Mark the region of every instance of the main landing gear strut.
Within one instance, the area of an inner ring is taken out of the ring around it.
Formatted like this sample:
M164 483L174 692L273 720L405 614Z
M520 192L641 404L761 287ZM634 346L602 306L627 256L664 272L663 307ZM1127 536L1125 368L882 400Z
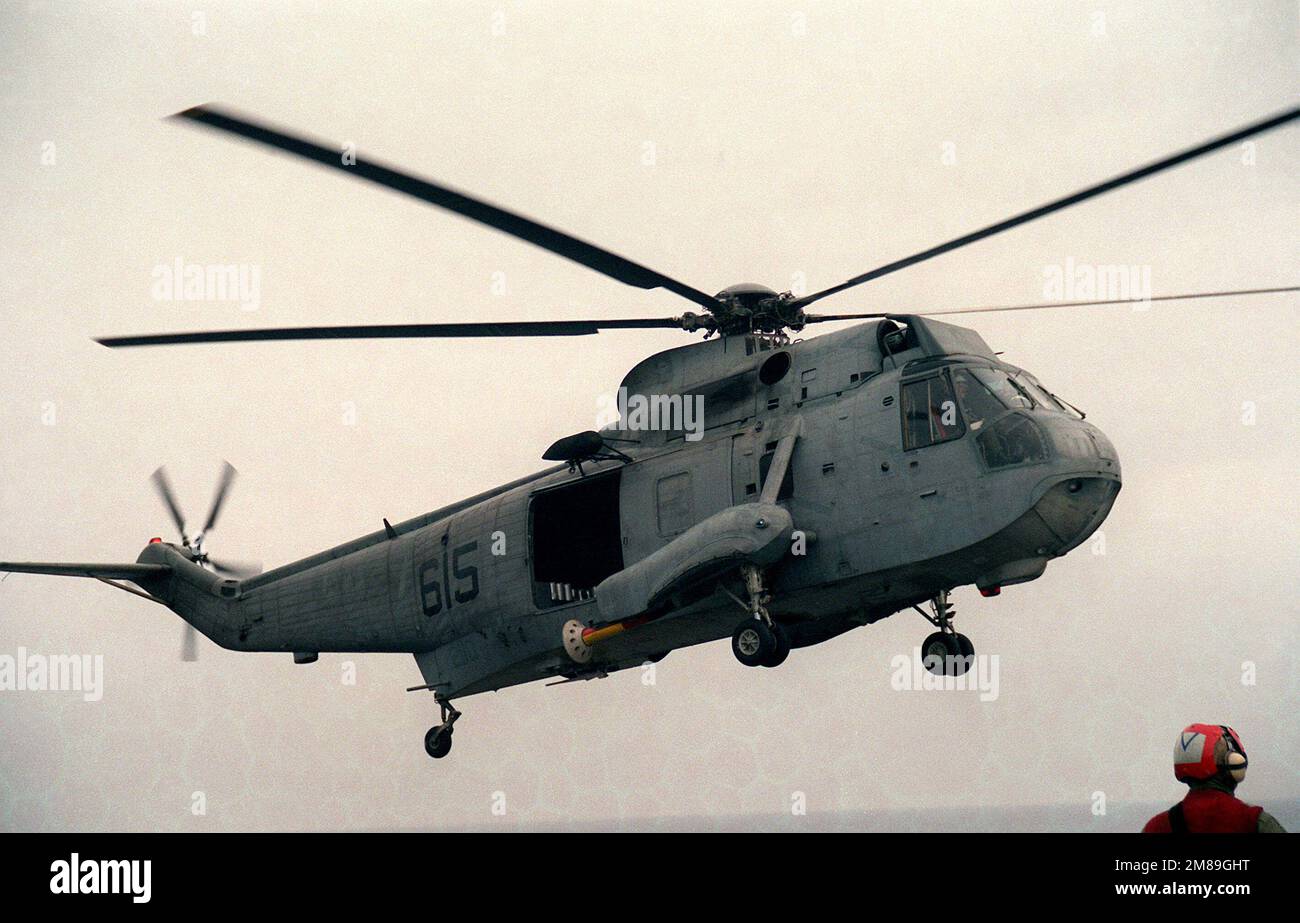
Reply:
M765 606L771 598L764 588L762 569L752 565L745 565L742 569L748 602L736 601L751 614L736 627L732 639L732 650L737 659L746 666L776 667L785 661L790 651L790 643L784 628L772 619Z
M955 615L952 604L948 602L948 590L938 593L929 603L933 616L917 605L912 607L939 630L926 637L921 648L922 661L927 670L936 675L953 676L964 675L973 663L974 650L972 642L964 635L956 632L952 625Z
M435 693L436 700L441 709L442 723L430 728L425 736L425 748L428 755L436 759L441 759L449 753L452 745L452 733L454 723L461 715L441 693Z

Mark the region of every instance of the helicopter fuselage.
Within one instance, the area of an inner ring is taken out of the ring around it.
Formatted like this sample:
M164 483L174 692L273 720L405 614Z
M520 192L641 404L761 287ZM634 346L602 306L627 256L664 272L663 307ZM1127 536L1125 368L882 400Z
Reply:
M597 675L656 659L674 649L727 637L744 614L727 588L735 574L713 574L678 593L649 620L599 645L589 663L576 664L560 645L563 626L573 621L595 628L603 624L597 589L601 581L647 558L714 514L758 499L780 436L798 422L798 439L777 502L791 513L795 529L790 552L769 569L771 616L785 626L792 648L815 644L961 585L975 584L988 595L1041 575L1047 563L1081 544L1105 519L1120 487L1120 463L1108 439L1020 370L1003 364L971 330L910 316L864 324L805 341L749 336L722 337L659 353L636 366L621 385L632 395L702 397L703 429L635 429L627 419L602 431L619 455L564 464L248 580L226 579L192 564L183 550L163 542L147 545L138 562L170 564L169 575L139 582L220 646L236 650L294 652L302 661L330 651L412 652L429 688L449 698L540 679Z

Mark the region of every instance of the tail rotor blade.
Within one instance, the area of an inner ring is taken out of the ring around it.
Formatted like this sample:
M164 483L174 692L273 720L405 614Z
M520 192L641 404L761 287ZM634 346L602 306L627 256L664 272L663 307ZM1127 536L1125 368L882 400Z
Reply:
M160 467L150 476L157 492L172 516L174 523L184 542L188 543L188 538L185 531L185 521L170 485L164 467Z
M259 562L223 559L219 560L208 557L207 562L213 570L224 575L240 579L244 579L260 574L263 568Z
M227 462L223 462L223 467L217 488L207 518L200 534L205 534L215 525L231 484L237 475L236 469Z
M237 475L237 470L228 462L224 462L208 515L200 531L191 539L184 529L184 519L164 468L160 466L151 477L157 491L173 517L185 545L192 551L194 562L229 577L242 579L262 573L261 563L230 560L224 561L213 560L204 550L206 535L216 524L232 485ZM193 660L196 652L196 636L192 627L187 626L182 647L183 660Z
M197 649L197 630L191 625L186 623L183 630L181 658L183 662L194 662L198 660Z

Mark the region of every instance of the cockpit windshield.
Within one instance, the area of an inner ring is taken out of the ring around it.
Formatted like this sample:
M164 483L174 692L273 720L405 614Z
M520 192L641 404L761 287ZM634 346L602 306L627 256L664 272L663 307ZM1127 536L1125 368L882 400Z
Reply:
M1041 385L1039 381L1027 372L1022 370L1015 373L1012 377L1013 383L1022 388L1039 404L1047 408L1071 415L1081 419L1085 417L1084 413L1072 405L1061 399Z
M904 450L910 450L958 439L967 432L978 433L981 449L992 467L1047 458L1047 448L1042 435L1023 411L1038 409L1073 414L1082 419L1082 413L1059 400L1023 370L973 365L969 366L949 366L947 370L903 382L901 388Z
M962 368L953 370L953 380L958 400L971 431L978 430L985 422L998 416L1008 409L1031 406L1030 402L1012 385L1005 375L992 369L980 368ZM995 373L987 376L983 373Z
M1027 374L1022 372L1016 374L1012 380L1014 384L1028 394L1035 403L1048 409L1064 412L1064 408L1043 388Z
M1002 409L1029 409L1034 407L1081 416L1079 412L1058 399L1027 372L1016 370L1011 373L992 367L970 367L954 371L954 378L959 398L969 420L986 420ZM971 429L979 428L976 423L972 423Z

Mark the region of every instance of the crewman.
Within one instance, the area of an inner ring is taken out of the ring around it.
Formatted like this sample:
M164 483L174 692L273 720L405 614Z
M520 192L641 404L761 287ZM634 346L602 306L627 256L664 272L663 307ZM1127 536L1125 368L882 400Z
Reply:
M1277 821L1260 807L1248 805L1233 794L1238 784L1244 779L1248 764L1245 750L1237 733L1227 725L1190 724L1181 733L1174 747L1174 776L1189 786L1189 792L1182 801L1148 821L1143 829L1144 833L1279 833L1286 832Z

